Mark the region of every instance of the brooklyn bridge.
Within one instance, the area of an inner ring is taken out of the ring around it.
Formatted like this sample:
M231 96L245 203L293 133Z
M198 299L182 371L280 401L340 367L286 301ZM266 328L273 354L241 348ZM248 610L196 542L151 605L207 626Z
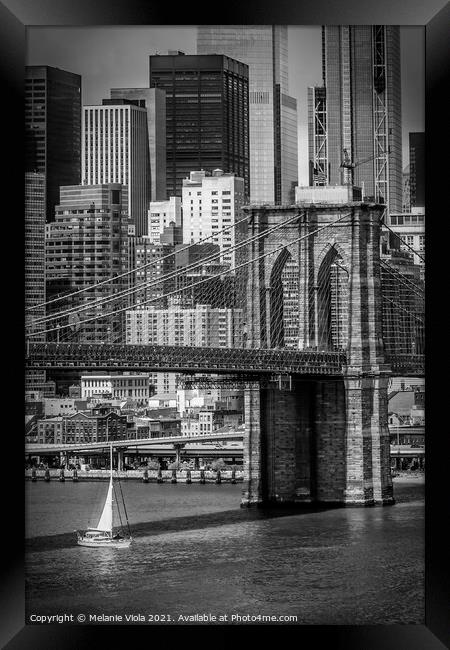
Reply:
M408 271L408 255L400 251L383 225L384 205L354 202L346 204L303 204L292 206L247 206L243 218L228 228L234 235L232 266L222 265L219 252L181 269L172 263L161 276L142 283L135 269L90 287L62 292L44 304L44 316L32 308L27 315L26 372L79 373L90 371L144 371L181 373L185 382L238 383L245 393L244 474L242 505L283 504L320 502L347 505L393 504L387 405L388 382L394 376L422 376L424 372L424 284ZM167 325L150 343L129 338L133 311L137 322L152 304L154 310L181 310L199 304L222 310L233 336L226 342L200 337L186 346ZM99 284L109 287L109 292L99 292Z

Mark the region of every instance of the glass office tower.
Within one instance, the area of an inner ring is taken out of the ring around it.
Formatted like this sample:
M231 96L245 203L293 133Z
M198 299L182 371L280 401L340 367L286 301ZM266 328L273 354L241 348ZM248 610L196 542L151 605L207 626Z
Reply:
M203 25L198 27L197 40L197 53L202 55L211 54L224 54L247 64L249 68L250 162L250 200L255 203L292 203L294 199L294 188L298 180L297 102L288 95L288 43L286 26L275 26L229 25L223 26Z
M248 66L225 56L201 56L176 54L150 56L150 87L163 89L166 94L166 152L167 196L181 196L183 179L188 178L191 171L202 169L210 173L217 169L243 177L248 197L249 174L248 99Z
M47 222L53 221L55 216L54 207L59 201L59 189L60 185L76 184L80 182L81 174L81 76L70 72L49 66L27 66L25 77L25 110L26 172L45 174L45 213Z

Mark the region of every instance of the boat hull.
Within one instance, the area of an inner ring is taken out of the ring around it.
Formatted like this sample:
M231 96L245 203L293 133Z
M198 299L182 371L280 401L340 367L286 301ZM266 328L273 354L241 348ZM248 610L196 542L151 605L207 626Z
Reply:
M127 548L131 545L132 539L127 539L117 540L113 539L109 540L104 540L106 539L96 541L79 538L77 541L78 545L86 547L95 548L106 548L104 547L113 548Z

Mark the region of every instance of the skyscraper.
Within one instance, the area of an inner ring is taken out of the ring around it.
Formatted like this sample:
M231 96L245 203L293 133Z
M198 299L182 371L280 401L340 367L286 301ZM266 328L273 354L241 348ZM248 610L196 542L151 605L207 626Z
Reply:
M25 322L29 329L28 334L45 329L40 326L32 327L32 321L45 316L45 220L45 175L41 173L27 172L25 176L25 305ZM27 370L25 378L26 389L41 389L46 380L46 371ZM30 336L31 342L45 341L45 335Z
M210 172L217 168L244 178L247 196L249 185L248 93L248 66L223 55L205 56L178 54L150 56L150 87L166 90L166 156L167 196L181 196L183 179L189 176L191 170L202 168Z
M409 134L410 179L410 207L425 207L425 132L415 132Z
M82 172L83 184L88 185L119 183L128 187L128 205L124 206L135 227L137 236L147 234L148 220L147 216L150 198L150 165L147 128L147 112L145 108L138 105L138 101L119 99L104 99L102 105L83 107L83 140Z
M198 28L197 41L197 53L202 55L211 54L224 54L248 65L249 69L250 160L250 201L256 203L292 203L294 199L293 195L298 176L297 107L296 100L288 95L288 48L287 26L255 25L229 25L221 26L203 25Z
M25 115L26 171L45 174L45 213L47 222L54 221L54 207L59 201L59 186L79 183L81 170L81 79L79 75L49 66L27 66L25 80Z
M26 323L39 318L45 316L45 206L45 175L41 173L26 172L25 177L25 296ZM33 337L33 341L45 340L44 336Z
M62 293L71 294L88 287L92 289L68 297L49 306L48 315L75 307L84 311L77 311L77 316L65 315L47 325L48 329L56 327L56 323L71 326L61 331L61 340L81 342L118 342L122 341L124 317L122 313L107 314L121 307L123 303L113 301L84 309L94 299L108 298L128 286L127 277L120 277L128 268L128 216L123 207L127 202L123 194L127 190L118 184L61 186L61 202L56 208L56 221L47 225L46 240L46 272L47 300ZM115 276L120 276L113 282L100 283ZM55 332L50 332L48 338L57 339ZM95 316L96 320L83 322Z
M402 204L401 98L400 59L400 35L398 26L383 25L361 26L327 26L322 27L323 82L322 101L326 103L325 125L318 118L318 102L313 106L312 96L319 97L318 89L310 89L310 167L327 173L327 183L334 185L352 183L363 188L363 195L388 205L389 211L400 211ZM320 148L313 144L318 142L320 134L318 129L327 129L323 138L326 144L326 160L319 161ZM349 163L354 163L353 174L350 168L340 166L346 157ZM321 184L317 173L312 183Z
M115 88L110 91L111 99L125 99L137 101L138 105L146 109L147 113L147 124L148 144L150 163L150 201L162 201L166 199L166 115L165 94L163 90L156 88Z

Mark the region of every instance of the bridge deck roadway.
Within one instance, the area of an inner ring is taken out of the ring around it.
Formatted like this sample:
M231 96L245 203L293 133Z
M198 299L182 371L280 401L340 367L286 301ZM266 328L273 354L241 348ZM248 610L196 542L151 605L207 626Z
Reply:
M305 350L273 349L244 349L168 346L128 345L106 344L31 343L27 347L26 366L31 369L56 369L92 371L99 370L116 371L133 370L195 373L205 371L217 374L225 373L259 375L263 374L284 373L341 376L347 358L343 352L324 352Z
M230 432L218 434L207 434L200 436L179 436L152 438L134 439L103 441L87 443L54 444L36 443L29 443L25 445L25 454L41 454L57 452L87 451L99 449L108 449L111 442L113 445L113 449L126 448L133 448L145 446L164 445L171 444L169 445L192 443L199 443L217 441L243 441L243 431L239 432Z
M30 369L55 369L66 370L119 372L123 371L176 372L191 374L202 372L221 374L245 375L247 380L274 374L292 374L296 375L341 377L347 362L345 351L328 351L285 349L246 349L141 345L46 343L28 343L26 353L26 367ZM394 355L385 360L391 364L393 376L424 376L424 355Z

